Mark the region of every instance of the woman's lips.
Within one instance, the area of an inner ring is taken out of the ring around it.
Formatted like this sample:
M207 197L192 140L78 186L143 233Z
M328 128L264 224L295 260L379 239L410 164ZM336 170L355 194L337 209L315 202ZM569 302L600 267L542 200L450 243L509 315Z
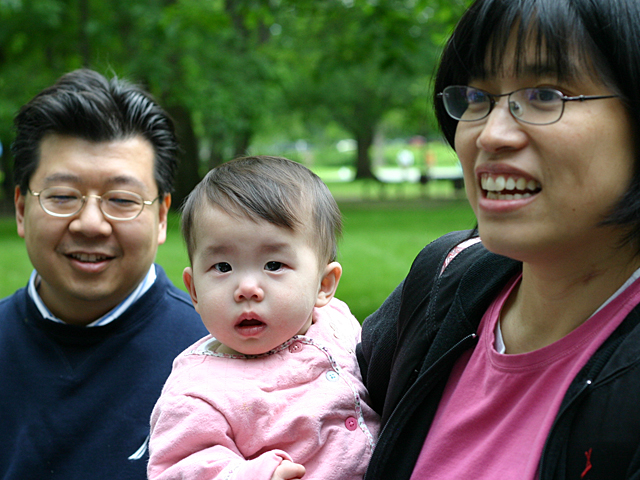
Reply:
M484 173L480 175L480 185L484 192L486 198L496 200L517 200L533 196L541 191L541 184L535 180L526 178L515 174L496 174Z

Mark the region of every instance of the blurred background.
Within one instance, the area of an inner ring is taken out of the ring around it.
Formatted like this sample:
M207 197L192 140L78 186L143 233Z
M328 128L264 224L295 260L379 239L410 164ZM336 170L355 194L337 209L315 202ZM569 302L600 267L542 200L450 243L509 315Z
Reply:
M328 167L327 176L343 180L373 178L377 173L385 180L384 166L392 167L386 174L390 181L400 180L393 168L402 167L407 178L416 180L430 164L437 166L440 142L431 109L431 75L444 42L468 1L457 0L0 0L0 141L2 145L2 200L12 200L11 163L12 119L19 107L65 72L82 67L90 67L108 76L121 76L147 88L170 113L176 122L183 151L173 204L177 206L208 169L237 155L265 153L283 155L316 168Z
M457 0L0 0L0 218L0 296L5 296L26 283L30 266L20 238L14 233L12 159L9 147L13 139L13 118L20 106L64 73L84 66L94 69L109 77L116 75L145 87L169 112L175 121L182 148L173 206L177 206L209 169L236 156L250 154L281 155L305 164L321 176L330 187L346 217L341 261L345 264L344 292L352 304L367 300L358 310L360 320L378 305L406 273L415 254L429 240L452 229L473 227L473 216L464 200L461 172L455 155L442 141L432 114L432 76L440 51L453 26L470 1ZM174 282L181 287L181 270L187 264L177 235L174 247L160 247L159 262L166 265L176 261ZM371 284L384 279L377 295L370 296Z

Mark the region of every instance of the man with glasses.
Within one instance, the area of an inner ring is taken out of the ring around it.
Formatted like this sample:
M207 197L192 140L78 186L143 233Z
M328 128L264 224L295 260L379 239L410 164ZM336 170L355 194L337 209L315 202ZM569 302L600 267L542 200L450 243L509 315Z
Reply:
M12 147L15 159L15 203L18 234L23 237L34 269L27 286L0 302L0 426L0 477L4 479L146 479L147 442L150 414L176 355L206 332L187 295L173 286L160 266L153 264L158 246L166 240L167 219L176 164L177 145L171 120L146 92L117 78L109 81L91 70L73 71L32 99L15 117L16 138Z

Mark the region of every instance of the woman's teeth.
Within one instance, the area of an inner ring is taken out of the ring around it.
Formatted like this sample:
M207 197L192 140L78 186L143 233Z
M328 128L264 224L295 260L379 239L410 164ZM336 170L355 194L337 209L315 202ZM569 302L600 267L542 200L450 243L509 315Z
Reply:
M496 176L485 174L481 176L481 187L486 193L487 199L508 200L516 200L530 197L541 189L540 183L534 180L527 180L523 177L505 176L502 175Z

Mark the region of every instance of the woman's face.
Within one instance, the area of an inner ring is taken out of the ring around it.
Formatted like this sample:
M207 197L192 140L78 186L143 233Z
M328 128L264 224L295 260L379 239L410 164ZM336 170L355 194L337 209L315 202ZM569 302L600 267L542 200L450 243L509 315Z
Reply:
M488 117L478 121L458 123L455 138L455 146L463 168L468 198L477 218L480 235L489 250L526 262L555 260L575 256L588 258L616 248L623 234L619 229L599 225L629 186L632 177L635 149L630 118L619 98L566 102L562 119L550 125L532 125L519 122L508 112L507 97L501 97ZM611 91L585 69L572 81L558 81L555 75L542 76L531 73L515 73L508 60L515 58L507 46L504 68L500 74L480 80L471 80L468 84L494 94L502 94L526 87L552 87L568 96L589 95L611 95ZM525 67L521 72L536 71ZM530 60L536 59L531 51Z

